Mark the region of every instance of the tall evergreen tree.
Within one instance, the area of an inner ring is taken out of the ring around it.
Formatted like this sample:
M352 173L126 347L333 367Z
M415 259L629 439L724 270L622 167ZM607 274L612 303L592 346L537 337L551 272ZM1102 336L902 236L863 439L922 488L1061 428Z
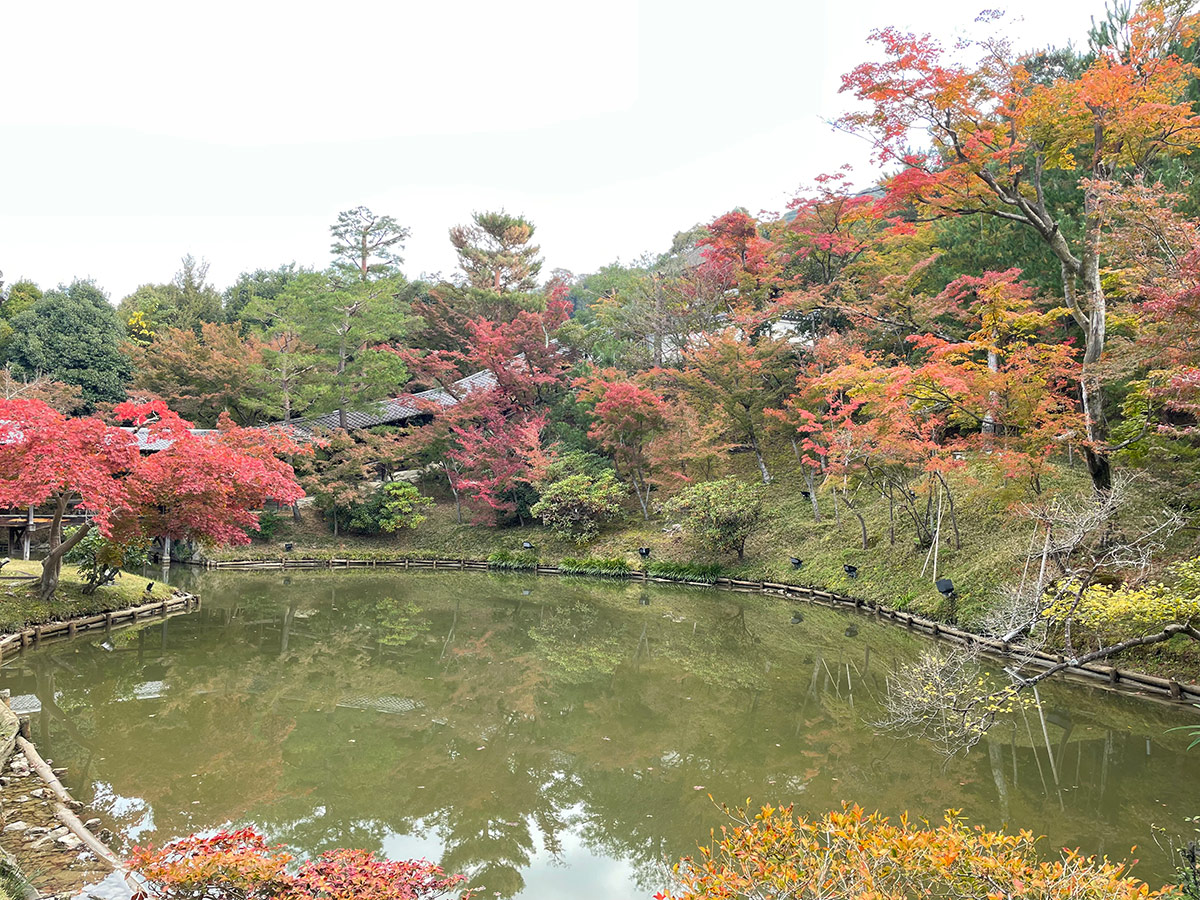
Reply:
M410 229L401 225L391 216L377 215L364 206L338 213L337 221L330 229L333 239L330 252L334 255L333 271L343 281L365 283L399 275L404 241L410 236Z
M89 408L99 403L120 401L125 395L125 386L131 375L131 363L121 348L125 334L117 315L106 296L92 281L77 281L49 292L12 320L13 336L7 351L7 362L17 375L29 377L44 375L56 381L80 386L84 401Z

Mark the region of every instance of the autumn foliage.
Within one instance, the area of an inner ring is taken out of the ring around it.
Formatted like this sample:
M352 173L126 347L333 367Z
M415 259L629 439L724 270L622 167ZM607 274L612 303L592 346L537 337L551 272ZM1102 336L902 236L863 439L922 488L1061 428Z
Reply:
M423 860L384 861L365 850L334 850L301 864L294 875L287 868L295 859L282 847L268 845L264 837L251 828L221 832L208 837L191 836L159 848L134 848L128 863L137 880L136 900L358 900L435 900L452 897L467 898L471 893L463 889L464 877L445 874L439 867Z
M219 431L199 435L160 401L120 404L113 415L145 430L145 437L163 448L152 454L140 454L136 434L94 418L69 418L37 400L0 400L0 508L51 507L49 551L43 563L42 596L47 600L55 591L63 557L95 527L104 535L125 542L162 536L233 544L249 542L248 532L257 528L259 510L268 498L288 503L303 495L291 467L280 458L302 449L278 431L240 428L225 419ZM88 516L64 541L63 518L76 508Z
M1038 842L1027 830L1012 835L969 826L952 810L938 826L914 821L905 815L894 821L853 804L812 820L795 814L792 807L763 807L757 812L725 809L730 820L696 856L683 859L675 868L676 886L656 895L656 900L764 900L785 897L801 900L908 900L913 897L1054 900L1135 900L1174 896L1172 888L1152 893L1145 883L1127 875L1127 866L1065 850L1049 861L1039 859Z

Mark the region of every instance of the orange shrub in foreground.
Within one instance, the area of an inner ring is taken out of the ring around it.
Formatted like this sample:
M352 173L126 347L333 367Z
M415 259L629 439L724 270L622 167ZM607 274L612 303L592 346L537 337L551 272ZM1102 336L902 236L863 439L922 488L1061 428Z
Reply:
M677 884L671 892L658 893L655 900L775 900L786 897L798 900L909 900L916 897L950 900L1130 900L1181 896L1171 887L1153 893L1145 883L1126 875L1127 866L1066 851L1052 861L1038 861L1035 837L1028 831L1006 834L968 826L955 811L948 812L941 826L915 825L904 815L896 822L851 804L812 821L793 814L792 807L763 807L753 818L745 809L725 810L731 820L696 857L687 857L674 867Z

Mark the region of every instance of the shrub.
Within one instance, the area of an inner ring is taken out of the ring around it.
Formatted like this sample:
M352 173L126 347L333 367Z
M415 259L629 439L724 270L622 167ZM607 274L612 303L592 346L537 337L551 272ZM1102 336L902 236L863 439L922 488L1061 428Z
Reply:
M431 900L452 895L466 879L459 875L447 876L441 868L424 860L387 861L379 859L367 850L342 849L327 852L301 866L290 889L281 896L279 900Z
M582 472L565 476L544 486L540 497L531 510L558 538L571 539L581 546L597 536L602 521L610 520L621 514L621 503L628 492L617 480L611 471L606 470L596 474Z
M558 566L563 573L612 577L622 577L631 573L634 569L626 560L618 558L602 558L590 557L579 559L567 557L561 560Z
M718 564L709 564L662 562L649 562L645 567L648 575L680 581L693 581L713 583L722 575L722 567Z
M684 526L692 533L704 539L718 552L736 552L739 559L743 559L746 540L760 527L764 519L764 487L748 485L732 477L694 484L684 490L665 505L666 512L680 517Z
M420 511L433 504L432 498L422 496L414 485L406 482L389 482L381 485L365 502L350 508L347 526L349 530L367 534L391 533L404 528L414 528L426 520L426 516Z
M1078 599L1069 584L1060 598L1046 609L1044 615L1054 626L1066 626L1068 619L1105 641L1121 640L1159 630L1171 622L1186 623L1200 620L1200 556L1177 564L1168 571L1175 583L1171 586L1161 583L1149 583L1136 587L1126 585L1114 586L1099 584L1088 586Z
M272 541L278 531L290 517L281 515L271 511L265 511L259 514L257 532L255 536L265 541Z
M193 836L171 843L160 849L135 847L129 857L129 867L147 882L141 894L163 900L269 900L285 889L291 881L285 867L293 858L279 847L269 847L262 836L250 828L231 832L222 831L208 838Z
M144 888L133 895L137 898L153 897L157 900L432 900L452 896L465 879L457 875L446 875L441 868L424 860L385 861L364 850L333 850L302 864L294 876L285 869L293 857L280 847L269 847L262 836L249 828L232 832L221 832L208 838L193 836L168 844L163 849L135 848L129 858L130 869L144 880Z
M776 809L766 805L753 818L745 810L726 810L733 824L721 829L721 838L696 858L685 858L675 868L677 883L675 891L655 895L661 900L727 900L790 897L799 900L869 900L916 897L960 898L1027 897L1043 900L1139 900L1170 895L1169 889L1151 894L1143 882L1125 875L1125 866L1067 851L1051 862L1038 861L1035 837L1025 830L1015 835L969 827L953 813L939 826L915 827L905 815L895 823L877 813L867 814L860 807L848 805L814 820L793 816L791 807Z
M535 553L528 551L513 552L501 550L494 552L488 556L487 560L491 568L506 570L531 570L536 569L539 560Z
M66 562L78 564L78 570L85 583L83 594L92 594L100 587L112 583L121 573L123 568L139 568L148 562L146 544L136 542L124 544L106 538L93 529L64 557Z

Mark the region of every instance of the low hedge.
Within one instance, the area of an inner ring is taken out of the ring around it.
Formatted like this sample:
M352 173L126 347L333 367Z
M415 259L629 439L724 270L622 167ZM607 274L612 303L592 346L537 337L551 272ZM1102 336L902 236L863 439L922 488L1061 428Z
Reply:
M563 559L558 563L558 567L563 573L572 574L608 577L626 577L635 570L626 560L619 558L605 558L589 557L580 559L568 557Z
M535 552L527 551L512 552L505 550L500 550L490 554L487 559L492 568L503 570L524 571L535 570L539 562L538 557Z
M649 576L674 580L713 583L722 575L722 567L718 564L708 564L665 562L649 562L644 569Z

